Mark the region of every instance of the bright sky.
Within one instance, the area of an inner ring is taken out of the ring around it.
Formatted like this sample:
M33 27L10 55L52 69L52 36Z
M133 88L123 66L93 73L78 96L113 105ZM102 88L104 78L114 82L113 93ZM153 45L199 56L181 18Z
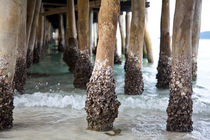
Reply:
M152 37L159 37L160 35L160 22L161 12L162 0L150 0L150 8L148 8L148 28L150 33ZM201 28L201 32L206 31L210 31L210 0L203 0L202 7L202 15ZM170 11L171 17L171 30L172 32L173 20L174 13L175 7L175 1L177 0L170 0L171 4L170 2L171 13Z

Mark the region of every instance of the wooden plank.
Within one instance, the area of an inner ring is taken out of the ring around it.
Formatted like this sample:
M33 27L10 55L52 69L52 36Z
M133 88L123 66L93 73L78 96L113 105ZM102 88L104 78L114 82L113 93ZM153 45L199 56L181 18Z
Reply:
M56 3L43 3L44 6L62 6L62 7L66 6L66 4Z
M48 8L51 10L47 11L43 12L45 13L41 13L42 16L48 16L58 14L66 13L67 11L67 7L59 7L57 8ZM93 8L100 8L101 2L100 0L98 1L92 1L89 3L89 7L92 9ZM78 6L76 4L75 6L75 10L77 11L78 10ZM46 4L54 4L56 3L43 3ZM61 3L60 5L62 5ZM54 5L56 6L58 5Z
M100 8L101 2L101 0L97 0L99 1L90 1L89 3L89 7L90 9L95 8ZM75 6L75 10L77 11L78 10L78 6L76 4Z
M61 7L57 8L54 8L48 11L46 11L43 13L40 14L43 16L48 16L58 14L66 13L67 11L67 7Z

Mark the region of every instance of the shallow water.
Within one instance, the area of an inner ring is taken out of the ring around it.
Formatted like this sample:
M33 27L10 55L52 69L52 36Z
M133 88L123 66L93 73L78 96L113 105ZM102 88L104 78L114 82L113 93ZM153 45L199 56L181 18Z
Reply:
M144 139L179 140L184 139L188 140L199 139L210 139L210 75L209 77L210 69L210 47L210 40L201 40L200 44L198 62L198 78L193 87L194 92L193 97L194 104L193 109L193 122L194 131L191 133L174 133L166 131L166 121L167 117L166 110L169 98L169 90L159 90L155 87L156 81L155 77L158 70L156 70L159 50L157 45L154 47L154 55L156 62L152 65L147 63L147 59L143 61L143 74L145 90L142 96L128 96L124 95L124 63L121 65L116 65L114 68L114 75L116 82L116 92L121 103L119 110L119 115L114 124L115 128L118 128L122 130L120 135L112 137L106 135L102 132L95 132L87 130L86 115L84 108L86 96L86 91L73 88L73 75L68 72L68 68L62 61L62 54L61 54L49 49L47 56L42 60L40 64L33 65L31 69L30 68L31 73L45 73L44 77L31 76L31 78L27 80L26 89L27 94L23 95L16 95L14 101L15 106L14 113L14 126L11 130L0 132L0 139L7 140L35 140L39 139L44 140L56 140L60 139L77 140L131 140ZM154 44L160 44L158 38Z

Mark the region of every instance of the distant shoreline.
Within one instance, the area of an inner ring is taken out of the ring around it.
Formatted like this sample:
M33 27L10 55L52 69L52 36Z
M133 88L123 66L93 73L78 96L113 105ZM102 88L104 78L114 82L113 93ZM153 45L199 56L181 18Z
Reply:
M201 32L200 35L200 39L210 39L210 31L204 31L206 32Z

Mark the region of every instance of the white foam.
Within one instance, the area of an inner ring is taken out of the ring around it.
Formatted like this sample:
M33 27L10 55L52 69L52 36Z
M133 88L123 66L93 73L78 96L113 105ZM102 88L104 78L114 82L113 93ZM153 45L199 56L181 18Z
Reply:
M29 94L19 95L15 96L14 100L14 104L17 108L18 106L33 107L54 107L61 108L70 107L74 109L83 109L85 105L85 101L86 97L85 95L66 95L64 96L57 93L47 93L35 92L37 93Z
M75 109L79 110L84 109L85 105L86 95L76 94L67 95L63 95L60 93L45 93L37 92L32 94L16 95L14 99L14 105L17 107L52 107L61 108L72 107L70 108ZM166 111L168 104L168 97L164 96L163 97L157 96L142 95L140 96L132 96L118 95L118 99L121 103L120 110L118 111L122 112L128 109L135 109L152 110L164 112ZM197 114L200 113L209 114L209 110L210 108L208 103L202 101L198 98L194 97L193 102L193 113Z

